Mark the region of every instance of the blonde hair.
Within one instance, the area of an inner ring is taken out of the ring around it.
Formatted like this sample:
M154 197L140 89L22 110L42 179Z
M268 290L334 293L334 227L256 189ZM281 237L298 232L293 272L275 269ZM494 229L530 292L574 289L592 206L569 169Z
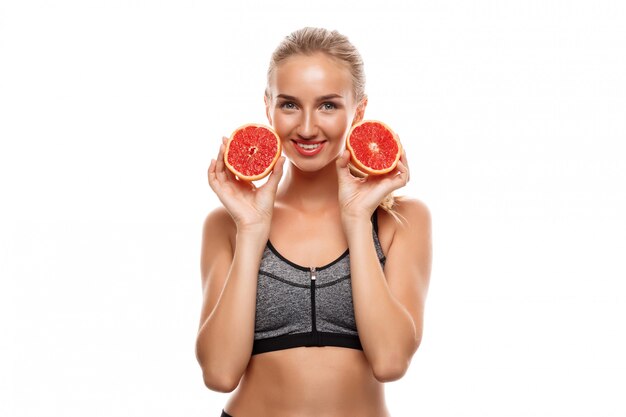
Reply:
M364 65L361 55L347 37L335 30L331 31L325 28L305 27L293 32L285 37L272 54L267 74L267 86L265 90L265 96L271 100L270 81L277 66L286 59L294 55L310 55L321 52L341 63L345 64L349 70L352 78L354 98L358 104L366 98ZM395 197L391 192L380 202L379 206L390 214L396 221L400 221L399 214L395 209L395 202L402 197ZM350 171L353 175L361 178L365 175L350 165Z

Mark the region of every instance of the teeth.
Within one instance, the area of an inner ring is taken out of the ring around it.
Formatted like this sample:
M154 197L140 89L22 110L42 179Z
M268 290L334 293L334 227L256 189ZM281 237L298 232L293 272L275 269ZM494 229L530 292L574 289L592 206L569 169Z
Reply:
M306 150L311 150L316 149L321 145L319 144L305 144L297 143L298 146Z

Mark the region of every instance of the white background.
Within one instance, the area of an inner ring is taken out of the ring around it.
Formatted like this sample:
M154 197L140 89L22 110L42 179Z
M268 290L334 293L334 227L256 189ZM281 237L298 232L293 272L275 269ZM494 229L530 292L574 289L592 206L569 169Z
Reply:
M625 320L626 178L624 143L626 136L626 7L624 1L532 1L346 2L207 2L183 0L0 1L0 416L218 416L229 395L206 390L193 352L201 304L199 257L202 221L218 203L207 183L206 171L221 138L243 122L266 123L262 98L269 55L285 35L303 26L323 26L346 34L365 58L369 102L366 117L384 120L400 134L408 153L412 181L401 192L423 200L432 211L434 255L423 342L404 378L385 384L388 406L394 417L425 416L625 416L626 352Z

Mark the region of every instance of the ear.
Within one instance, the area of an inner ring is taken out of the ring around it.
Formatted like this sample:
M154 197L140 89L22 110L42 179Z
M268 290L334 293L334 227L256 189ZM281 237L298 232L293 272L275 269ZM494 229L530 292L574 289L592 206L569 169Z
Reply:
M364 116L365 109L367 105L368 101L368 99L367 95L365 95L359 104L358 104L352 124L353 125L363 120Z
M272 122L270 114L270 106L271 102L265 94L264 96L264 100L266 111L266 115L270 126L272 126Z

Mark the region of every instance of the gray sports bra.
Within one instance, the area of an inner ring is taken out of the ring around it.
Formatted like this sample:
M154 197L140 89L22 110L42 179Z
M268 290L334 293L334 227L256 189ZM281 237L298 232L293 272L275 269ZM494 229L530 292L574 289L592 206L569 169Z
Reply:
M350 276L349 253L348 249L337 259L324 266L306 267L293 263L282 256L268 240L261 262L258 278L256 305L255 332L252 355L272 351L304 346L335 346L362 350L355 322ZM378 258L383 268L386 258L379 243L376 210L372 216L374 242Z

